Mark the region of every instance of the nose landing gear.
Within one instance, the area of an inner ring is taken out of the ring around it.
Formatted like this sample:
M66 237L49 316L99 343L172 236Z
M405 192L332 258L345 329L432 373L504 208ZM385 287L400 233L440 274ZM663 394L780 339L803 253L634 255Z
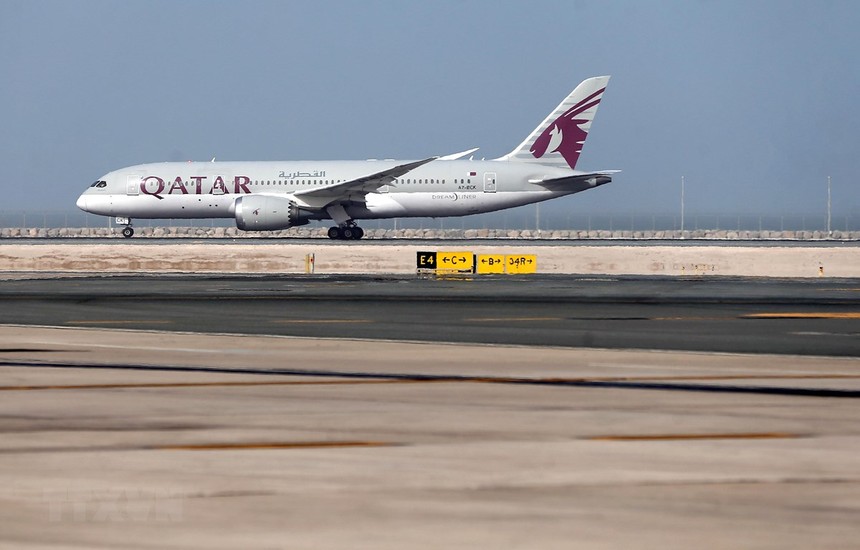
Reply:
M123 225L125 226L122 231L122 235L126 238L131 238L134 234L134 230L132 227L132 221L130 218L120 217L116 217L115 222L119 225Z

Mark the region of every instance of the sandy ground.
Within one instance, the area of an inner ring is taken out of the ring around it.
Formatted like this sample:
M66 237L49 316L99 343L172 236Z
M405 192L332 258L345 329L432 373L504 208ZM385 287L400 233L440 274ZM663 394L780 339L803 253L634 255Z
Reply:
M432 243L412 245L335 244L324 241L318 244L265 243L208 245L199 243L146 245L141 242L94 244L71 242L43 244L19 244L7 242L0 248L0 272L198 272L245 273L305 273L311 269L316 273L384 273L403 274L416 272L416 252L428 250L440 252L452 251L451 245ZM454 245L453 250L482 254L537 255L537 273L556 274L646 275L714 275L768 277L860 277L860 247L829 247L635 246L596 246L578 245L552 246L508 246L500 244L488 246Z

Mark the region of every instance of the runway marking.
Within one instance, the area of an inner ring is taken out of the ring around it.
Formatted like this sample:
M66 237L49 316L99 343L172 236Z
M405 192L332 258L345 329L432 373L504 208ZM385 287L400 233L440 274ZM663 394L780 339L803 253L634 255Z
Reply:
M0 386L0 391L88 390L115 389L184 388L209 387L299 386L394 384L445 382L494 383L509 383L521 380L516 378L471 377L451 379L440 377L436 379L372 379L264 381L183 382L119 383L55 385ZM697 375L667 376L619 376L615 377L537 378L533 380L545 383L616 382L679 381L709 381L772 379L860 379L860 375L846 374L801 374L791 375L749 374L747 375Z
M152 450L189 451L234 450L253 450L286 449L333 448L362 447L379 447L394 446L394 443L374 441L300 441L296 442L262 442L228 443L187 444L152 446Z
M230 450L267 450L300 449L349 448L365 448L403 446L404 443L374 441L349 440L345 441L313 441L271 442L265 441L237 443L221 442L193 444L141 445L116 445L112 446L104 445L53 447L25 447L0 449L0 454L18 454L72 452L81 452L85 453L100 452L159 451L207 451Z
M282 320L271 320L272 323L285 324L342 324L365 323L373 323L374 321L370 319L320 319L316 320L312 319L286 319Z
M202 382L150 383L115 383L68 385L39 385L17 386L0 386L0 391L28 391L51 390L78 390L101 389L136 389L157 388L210 387L293 386L348 385L423 383L433 382L437 380L424 380L374 379L361 380L349 379L347 380L319 380L265 381Z
M669 441L692 440L715 440L738 439L782 439L799 438L804 436L799 434L779 432L766 432L762 433L725 433L703 434L663 434L641 435L610 435L585 437L585 439L593 441Z
M744 380L767 379L775 380L786 379L860 379L860 375L848 374L745 374L743 375L674 375L662 376L658 375L650 376L591 377L573 378L541 378L536 380L548 382L568 383L573 382L617 382L630 381L634 382L663 381L674 381L697 380L702 381L715 380Z
M77 350L51 349L29 348L0 348L0 353L57 353L62 352L66 353L71 352L73 353L79 351Z
M200 347L172 347L160 345L153 345L147 346L139 345L103 344L89 342L80 344L74 343L69 343L66 345L87 348L101 348L131 350L157 351L164 352L191 352L197 354L237 354L246 355L252 352L256 354L277 353L281 352L270 352L257 350L235 349L208 349ZM49 345L54 342L36 342ZM67 350L70 351L90 351L88 350ZM176 332L176 334L186 334L184 333Z
M71 320L65 322L66 325L102 325L106 324L115 325L150 324L172 324L174 321L166 320Z
M464 321L469 322L514 322L523 321L527 322L538 321L561 321L565 318L557 317L503 317L499 318L491 317L486 318L465 318Z
M860 333L846 333L830 332L801 331L797 332L791 332L788 334L803 336L828 336L851 337L857 337Z
M503 384L612 389L677 391L792 396L860 399L860 390L854 389L819 388L747 385L704 384L691 382L653 379L639 380L601 380L585 378L575 379L507 377L423 374L408 373L362 372L294 369L272 370L195 366L114 364L106 365L37 361L0 361L0 366L23 367L29 366L86 369L110 369L183 372L247 374L275 376L298 376L319 377L331 379L384 380L411 382L475 382Z
M742 315L741 318L752 319L860 319L860 312L773 312L771 313L757 313Z
M657 317L649 318L646 320L659 321L710 321L729 320L736 318L732 316L704 317L700 316L696 316L686 317L679 316L677 317Z
M833 288L829 289L826 288L822 289L816 289L821 292L832 291L854 292L860 292L860 288Z

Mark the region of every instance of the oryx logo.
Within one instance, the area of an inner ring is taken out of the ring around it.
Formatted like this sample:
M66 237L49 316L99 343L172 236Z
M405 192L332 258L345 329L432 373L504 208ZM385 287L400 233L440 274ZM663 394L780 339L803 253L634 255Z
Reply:
M582 129L581 125L590 121L591 117L586 116L577 118L583 113L599 104L604 87L572 106L548 126L535 141L530 150L535 158L542 158L545 154L556 152L560 153L572 170L575 167L584 142L587 136L587 131Z

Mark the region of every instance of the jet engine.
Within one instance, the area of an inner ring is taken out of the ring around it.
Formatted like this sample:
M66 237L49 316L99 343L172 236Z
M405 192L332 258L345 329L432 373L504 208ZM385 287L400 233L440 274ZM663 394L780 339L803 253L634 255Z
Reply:
M240 197L235 200L233 208L237 227L241 230L248 231L255 231L278 230L308 224L310 219L310 213L302 210L289 198L254 194Z

